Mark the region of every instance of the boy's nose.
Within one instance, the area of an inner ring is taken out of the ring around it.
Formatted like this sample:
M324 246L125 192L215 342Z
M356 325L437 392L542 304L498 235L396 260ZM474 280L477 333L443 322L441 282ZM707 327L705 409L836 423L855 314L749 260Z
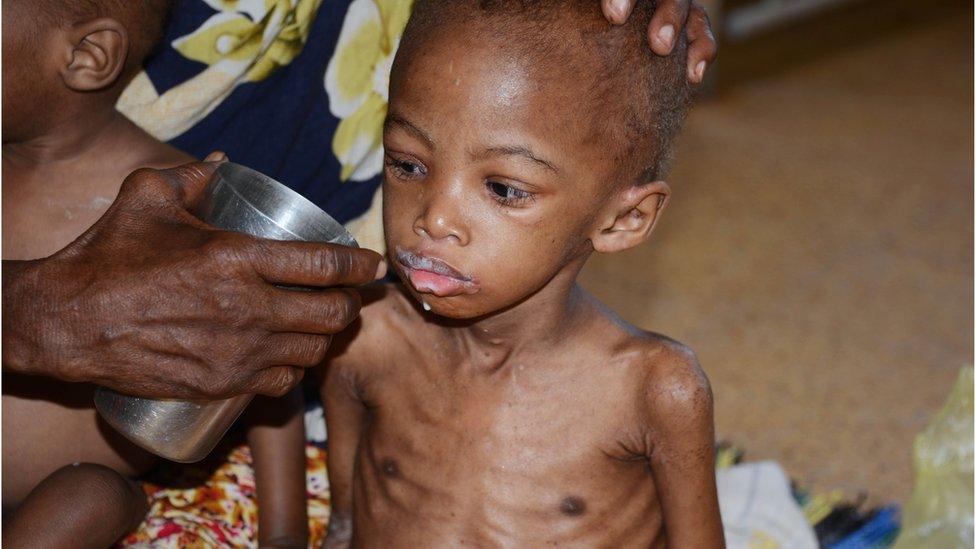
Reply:
M469 238L462 221L462 213L447 190L433 190L433 195L428 202L425 211L414 221L413 230L419 236L437 241L447 240L454 244L467 245Z

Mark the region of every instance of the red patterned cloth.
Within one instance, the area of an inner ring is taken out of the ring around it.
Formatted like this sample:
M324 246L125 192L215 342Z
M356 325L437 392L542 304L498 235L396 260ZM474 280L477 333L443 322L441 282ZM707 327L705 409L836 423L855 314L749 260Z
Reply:
M254 476L249 448L243 444L233 447L226 447L199 464L186 465L166 464L142 484L150 503L150 510L141 526L121 541L117 547L188 548L241 547L256 547L258 526ZM325 450L309 443L306 447L309 532L309 547L319 547L324 537L330 509Z

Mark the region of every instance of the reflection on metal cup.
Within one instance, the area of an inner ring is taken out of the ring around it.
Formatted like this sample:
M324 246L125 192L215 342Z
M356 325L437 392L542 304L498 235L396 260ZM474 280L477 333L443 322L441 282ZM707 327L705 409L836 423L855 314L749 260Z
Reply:
M206 188L195 213L201 219L218 228L270 239L324 242L356 247L357 243L341 224L296 192L265 175L240 165L228 162L221 165ZM96 409L109 424L132 441L152 453L177 462L196 462L206 457L244 410L254 396L249 394L216 401L191 401L142 398L121 394L102 387L96 389L94 400Z

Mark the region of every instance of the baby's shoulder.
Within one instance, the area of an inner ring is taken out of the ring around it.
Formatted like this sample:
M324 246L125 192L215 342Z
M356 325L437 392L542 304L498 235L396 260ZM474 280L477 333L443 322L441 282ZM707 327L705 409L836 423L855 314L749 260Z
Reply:
M144 130L133 125L130 132L124 132L121 141L124 152L112 152L113 156L126 160L117 166L127 173L143 167L148 167L158 169L164 169L199 160L164 141L157 139Z

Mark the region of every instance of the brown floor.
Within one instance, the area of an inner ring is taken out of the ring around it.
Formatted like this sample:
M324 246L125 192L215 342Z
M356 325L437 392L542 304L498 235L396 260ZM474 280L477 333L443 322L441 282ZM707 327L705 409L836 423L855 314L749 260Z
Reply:
M911 443L944 400L959 368L973 360L973 19L971 2L942 14L898 23L819 56L776 60L775 71L749 62L773 63L758 53L789 42L788 36L752 48L731 48L726 62L741 78L695 109L685 128L672 177L673 200L650 244L626 253L592 258L582 283L634 324L670 335L694 347L714 386L718 437L746 448L748 460L777 459L803 486L870 492L873 501L905 501L911 487Z

